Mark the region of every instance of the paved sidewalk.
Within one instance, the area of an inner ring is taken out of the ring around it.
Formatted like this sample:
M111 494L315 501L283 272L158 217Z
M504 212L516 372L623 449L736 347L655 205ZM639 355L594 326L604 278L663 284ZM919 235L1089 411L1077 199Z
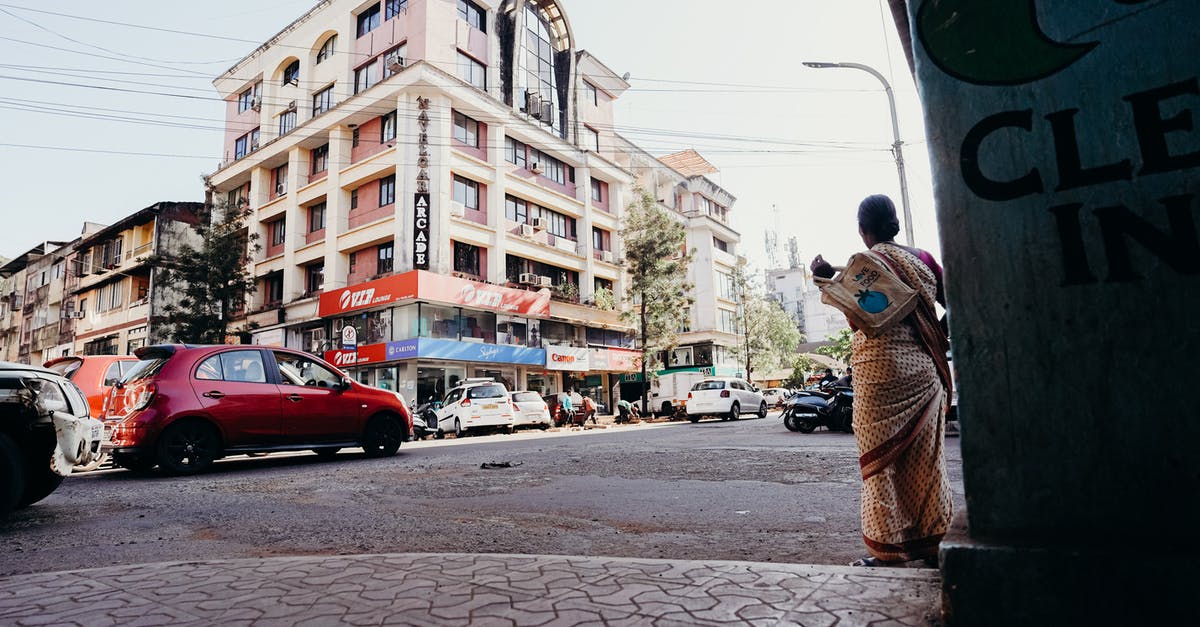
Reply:
M730 624L831 626L936 624L941 597L936 569L870 569L830 566L711 561L679 561L615 558L475 554L396 554L227 560L136 565L0 578L0 625L334 625L726 625Z

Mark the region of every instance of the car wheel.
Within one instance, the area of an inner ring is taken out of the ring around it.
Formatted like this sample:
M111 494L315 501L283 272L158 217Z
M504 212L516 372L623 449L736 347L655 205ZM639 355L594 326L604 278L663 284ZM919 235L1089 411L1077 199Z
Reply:
M112 458L114 465L128 470L132 472L146 472L152 469L156 464L153 458L145 458L129 454L113 453Z
M468 430L462 428L460 421L456 418L454 425L454 430L456 438L464 438L468 436Z
M25 464L23 463L24 455L10 436L0 433L0 517L6 516L16 505L25 490Z
M200 472L209 468L219 455L220 443L215 429L208 424L195 420L175 422L164 430L156 445L156 455L158 463L162 468L172 474L186 475Z
M434 435L435 439L440 440L441 440L445 438L445 432L440 429Z
M330 460L334 458L340 450L340 448L334 447L329 448L323 448L311 449L317 456L323 460Z
M740 416L740 405L735 402L731 407L728 415L727 420L738 420Z
M377 458L395 455L400 447L403 436L401 424L395 417L388 415L378 415L371 418L367 423L362 440L362 447L367 456Z
M689 414L688 419L691 423L698 423L701 417L700 415L690 415Z
M757 415L760 418L766 418L768 411L767 403L764 400L760 405L760 407Z
M46 461L38 456L30 456L26 467L24 492L16 505L19 509L33 504L47 497L62 484L64 477L52 471Z

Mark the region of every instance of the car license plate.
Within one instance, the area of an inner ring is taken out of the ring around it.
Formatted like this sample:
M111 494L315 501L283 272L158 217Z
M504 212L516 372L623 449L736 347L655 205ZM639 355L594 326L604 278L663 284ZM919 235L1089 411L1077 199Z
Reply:
M102 440L104 433L104 428L102 424L98 424L91 427L91 431L90 440L93 441Z
M482 406L484 410L495 410L499 407L498 406L497 404L486 404Z

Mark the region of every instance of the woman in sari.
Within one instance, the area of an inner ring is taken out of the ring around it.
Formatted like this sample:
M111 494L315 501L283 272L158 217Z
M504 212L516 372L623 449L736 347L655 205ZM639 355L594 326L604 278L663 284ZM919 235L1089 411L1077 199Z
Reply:
M850 564L861 566L887 566L915 560L936 561L938 545L950 525L952 502L944 455L945 414L951 397L951 380L947 357L948 341L935 313L935 302L944 304L941 268L928 252L899 245L893 240L900 228L894 205L887 196L878 195L865 198L858 210L859 232L866 247L882 256L900 279L918 292L918 305L912 314L877 337L869 338L857 328L853 334L851 363L854 373L853 427L859 451L863 482L861 508L863 536L869 555ZM833 268L819 256L811 264L814 275L829 278L835 274Z

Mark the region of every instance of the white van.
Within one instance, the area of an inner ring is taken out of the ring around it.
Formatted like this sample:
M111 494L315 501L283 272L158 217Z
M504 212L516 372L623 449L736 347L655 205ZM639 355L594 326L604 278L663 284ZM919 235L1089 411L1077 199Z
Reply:
M694 384L705 379L706 375L702 373L693 371L676 372L660 375L651 385L649 406L652 411L661 415L672 415L677 407L682 407L686 404L689 392Z

